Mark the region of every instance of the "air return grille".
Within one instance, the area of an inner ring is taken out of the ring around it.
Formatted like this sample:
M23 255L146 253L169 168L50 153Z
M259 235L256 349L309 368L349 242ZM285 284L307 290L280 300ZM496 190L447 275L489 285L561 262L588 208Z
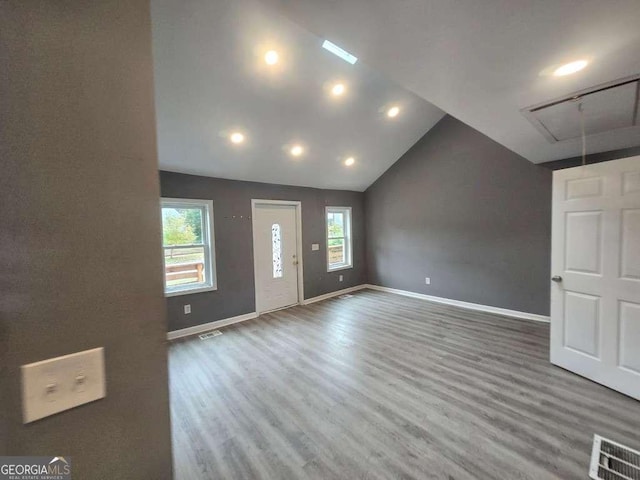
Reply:
M594 439L589 476L593 479L598 480L640 480L640 452L636 451L617 443L594 434Z

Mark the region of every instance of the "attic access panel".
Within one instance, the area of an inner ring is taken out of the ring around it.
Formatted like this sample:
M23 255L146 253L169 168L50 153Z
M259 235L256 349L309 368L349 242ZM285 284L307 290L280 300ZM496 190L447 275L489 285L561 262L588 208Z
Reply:
M521 111L547 139L551 143L582 137L580 104L584 113L584 127L586 136L624 128L639 126L640 75L609 84L599 86L588 90L577 92L566 97L540 105L527 108Z

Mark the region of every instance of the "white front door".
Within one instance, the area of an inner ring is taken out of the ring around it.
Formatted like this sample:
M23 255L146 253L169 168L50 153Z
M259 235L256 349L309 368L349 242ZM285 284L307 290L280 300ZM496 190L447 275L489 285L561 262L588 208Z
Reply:
M298 284L297 219L296 205L255 203L253 223L254 235L254 258L256 286L256 310L260 313L286 307L298 303Z
M625 159L556 171L553 178L551 327L551 362L635 398L640 400L640 156Z

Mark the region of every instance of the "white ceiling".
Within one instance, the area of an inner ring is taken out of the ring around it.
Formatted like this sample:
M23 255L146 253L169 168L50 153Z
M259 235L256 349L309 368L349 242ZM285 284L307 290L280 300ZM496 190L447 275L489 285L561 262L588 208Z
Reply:
M576 156L580 153L580 140L576 139L550 144L520 113L520 109L603 83L640 73L640 0L289 0L263 0L310 31L334 41L361 58L365 62L445 111L535 163ZM587 146L589 153L640 145L640 127L589 136ZM550 67L583 58L589 59L591 63L584 71L562 78L539 74Z
M252 0L152 0L152 11L156 106L160 168L166 170L235 179L326 188L364 190L443 117L444 112L359 61L352 66L321 48L323 38L314 35L282 16L273 8ZM342 80L348 85L347 93L337 101L326 93L327 82ZM280 53L281 61L273 68L267 67L262 57L271 47ZM292 159L285 147L299 141L308 149L302 158ZM247 136L246 142L239 146L230 144L228 137L233 130L242 130ZM385 117L384 107L391 104L401 105L401 114L392 121ZM347 168L342 162L348 155L356 158L356 164Z

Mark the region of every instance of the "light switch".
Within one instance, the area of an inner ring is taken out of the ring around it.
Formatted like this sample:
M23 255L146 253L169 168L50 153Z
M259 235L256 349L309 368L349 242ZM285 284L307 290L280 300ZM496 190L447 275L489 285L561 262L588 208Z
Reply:
M318 251L319 249L319 245L318 243L314 243L313 245L312 243L312 251Z
M22 366L23 422L28 423L59 412L106 397L106 390L104 366L104 348L97 348L89 350L33 363Z

